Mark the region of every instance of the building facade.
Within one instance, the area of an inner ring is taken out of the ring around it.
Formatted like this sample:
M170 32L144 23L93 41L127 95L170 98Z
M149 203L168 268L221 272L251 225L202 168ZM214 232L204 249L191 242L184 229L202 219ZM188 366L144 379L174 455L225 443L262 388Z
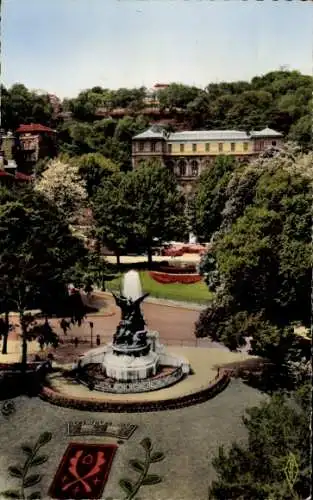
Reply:
M153 127L132 138L132 160L133 168L139 167L140 163L147 160L156 159L173 171L186 195L192 190L196 180L204 169L209 167L217 156L222 155L231 156L242 162L249 161L268 149L281 147L283 138L282 134L269 128L258 131L251 131L248 135L245 131L227 130L195 131L178 132L167 134L161 127Z
M52 158L57 154L56 141L56 131L40 124L26 124L20 126L16 131L16 135L20 153L20 170L26 173L32 173L33 168L39 159L48 158Z

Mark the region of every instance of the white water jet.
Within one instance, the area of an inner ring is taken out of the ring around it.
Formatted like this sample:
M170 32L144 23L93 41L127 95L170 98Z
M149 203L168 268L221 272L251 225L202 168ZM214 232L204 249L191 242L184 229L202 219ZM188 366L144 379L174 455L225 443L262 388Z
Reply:
M143 295L141 283L139 274L138 272L134 270L130 270L124 275L123 282L123 287L122 292L124 296L125 297L133 300L134 301L136 300Z

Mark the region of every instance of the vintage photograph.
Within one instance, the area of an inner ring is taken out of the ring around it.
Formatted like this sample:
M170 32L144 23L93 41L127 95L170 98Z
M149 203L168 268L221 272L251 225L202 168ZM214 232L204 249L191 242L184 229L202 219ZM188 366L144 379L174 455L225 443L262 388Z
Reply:
M0 0L1 27L0 136L0 500L311 500L312 452L312 344L311 340L313 152L313 4L306 0Z

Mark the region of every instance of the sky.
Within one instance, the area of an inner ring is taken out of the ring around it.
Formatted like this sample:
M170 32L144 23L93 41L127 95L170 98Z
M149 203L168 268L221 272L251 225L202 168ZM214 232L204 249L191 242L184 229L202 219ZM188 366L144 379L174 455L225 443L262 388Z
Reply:
M2 83L7 86L17 82L22 83L31 89L41 89L62 97L74 97L82 90L96 86L112 89L143 86L150 88L156 83L178 82L203 87L212 82L246 80L284 66L298 70L305 74L312 74L313 27L313 10L311 2L291 1L253 0L70 0L2 0Z

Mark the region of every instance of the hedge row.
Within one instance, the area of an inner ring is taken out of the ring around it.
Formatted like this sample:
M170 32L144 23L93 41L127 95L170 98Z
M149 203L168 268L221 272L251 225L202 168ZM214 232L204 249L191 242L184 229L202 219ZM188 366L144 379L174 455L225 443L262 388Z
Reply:
M40 398L55 405L85 411L113 412L117 413L122 412L145 412L169 410L181 408L204 402L212 398L226 388L230 380L230 376L227 370L223 370L207 388L203 389L196 393L171 399L165 400L146 402L135 402L121 403L112 401L101 401L94 399L84 400L72 397L68 397L47 387L43 387L40 393Z
M197 272L196 267L195 265L177 266L170 265L166 266L160 266L156 271L161 272L169 274L193 274Z
M192 284L201 281L202 277L198 274L172 274L161 272L150 271L149 273L150 277L159 283L164 284L176 283L187 284Z

